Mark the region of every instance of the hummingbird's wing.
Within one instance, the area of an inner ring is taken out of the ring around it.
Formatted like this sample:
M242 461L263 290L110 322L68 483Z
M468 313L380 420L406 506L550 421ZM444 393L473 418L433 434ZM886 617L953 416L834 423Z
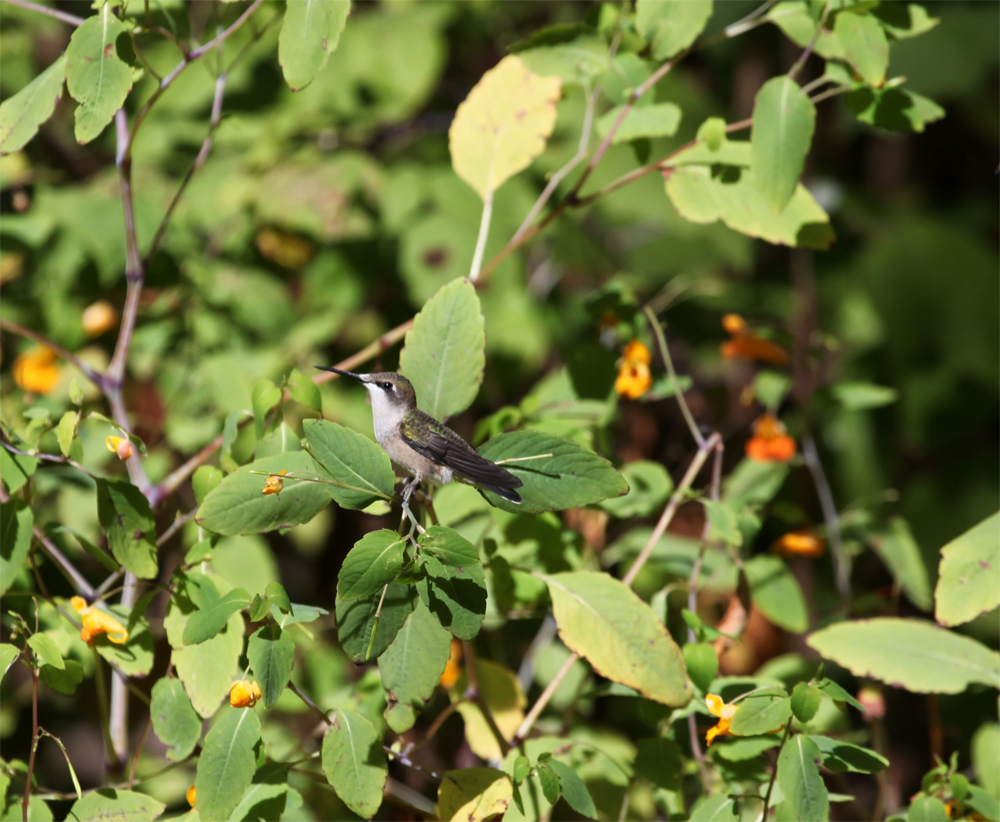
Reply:
M447 466L464 477L491 488L509 489L523 486L521 479L480 455L457 434L442 424L428 418L433 423L433 427L422 425L418 426L405 419L400 425L400 433L405 442L416 451L434 462Z

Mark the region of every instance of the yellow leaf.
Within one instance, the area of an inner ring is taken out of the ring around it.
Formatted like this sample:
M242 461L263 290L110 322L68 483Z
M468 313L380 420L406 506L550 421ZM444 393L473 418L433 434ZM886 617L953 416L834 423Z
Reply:
M510 742L524 718L524 711L527 701L516 675L505 667L488 660L476 660L476 667L480 694L503 736ZM464 702L457 707L465 722L465 735L472 751L485 760L502 759L503 753L477 703ZM463 673L452 692L452 698L458 700L467 688L467 673Z
M513 787L509 775L492 768L475 767L466 769L447 772L439 788L438 797L438 818L447 822L479 822L497 814L504 814L513 796Z
M458 108L449 131L449 143L453 166L457 174L478 192L484 199L510 177L527 167L544 149L556 121L556 104L561 94L562 80L558 77L540 77L532 73L517 56L510 55L485 74Z

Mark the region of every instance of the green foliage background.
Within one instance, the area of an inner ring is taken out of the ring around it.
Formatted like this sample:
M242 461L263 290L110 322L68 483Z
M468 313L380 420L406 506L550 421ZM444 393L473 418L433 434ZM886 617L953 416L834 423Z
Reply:
M570 514L493 514L473 492L441 491L442 519L479 547L490 569L485 622L474 643L482 663L517 671L532 640L545 634L554 578L590 568L622 576L691 460L693 442L654 352L654 393L641 402L619 400L613 389L621 347L634 336L656 345L638 306L650 303L661 319L695 419L724 440L723 477L734 472L760 409L739 400L751 382L763 401L769 388L754 366L721 360L722 315L736 312L793 351L790 383L771 390L792 435L815 437L854 565L851 603L838 591L830 559L778 561L765 552L785 531L825 524L813 478L800 460L771 492L726 486L712 536L734 547L705 558L702 619L715 625L738 578L732 557L740 542L757 615L744 637L745 656L722 662L722 674L770 677L788 688L811 680L819 660L802 637L845 617L932 617L940 548L997 511L1000 403L997 160L1000 7L993 3L926 3L940 24L918 37L892 41L887 75L944 107L943 120L871 107L869 86L820 103L802 179L829 217L837 241L824 250L788 249L691 216L655 171L560 217L496 266L478 293L485 324L485 370L475 402L448 423L476 445L516 426L567 438L621 467L634 492ZM384 676L336 636L337 577L345 556L363 535L399 522L374 495L350 499L289 482L282 494L316 516L280 533L238 522L218 540L191 520L155 551L150 544L237 466L298 451L320 416L370 437L373 425L364 392L343 379L309 388L314 363L340 363L412 317L446 283L468 274L482 215L482 200L452 171L447 131L458 104L511 47L548 25L581 25L596 40L614 29L618 6L568 2L429 2L356 4L327 63L302 91L291 91L281 71L295 49L278 43L284 4L267 2L222 45L186 68L149 110L130 151L138 248L146 249L207 135L219 72L228 67L220 122L147 268L123 383L123 400L154 486L223 434L216 472L182 486L118 535L95 501L112 492L69 464L43 464L23 490L10 452L0 462L7 491L29 501L33 519L95 586L117 562L149 549L162 584L183 561L227 601L273 613L278 687L237 730L259 793L203 800L271 818L351 818L343 794L272 766L317 752L316 717L285 686L288 636L296 643L292 680L324 711L383 730ZM55 427L82 391L84 410L115 415L84 375L66 366L54 391L31 397L15 385L12 363L35 344L9 327L31 329L102 372L112 361L118 329L88 339L82 313L98 299L125 308L127 259L114 124L83 133L71 85L34 140L0 161L0 275L4 326L1 419L4 442L66 455L96 477L127 479L104 437L121 433L107 420L86 418L66 449ZM627 788L629 819L690 813L699 781L683 720L661 735L668 712L576 662L539 726L593 748L573 761L601 818L617 818ZM996 693L985 681L967 687L885 688L886 717L876 728L855 714L828 716L793 744L822 746L827 733L883 752L895 768L876 777L826 774L829 790L857 796L857 804L832 805L833 818L905 811L917 790L933 794L935 757L958 755L958 770L996 796ZM582 191L585 196L695 140L707 118L748 119L762 83L789 70L808 43L770 23L690 55L637 105L673 103L681 113L650 112L651 135L611 144ZM104 767L95 660L50 604L38 616L69 667L42 677L41 726L61 738L85 790L124 777ZM131 653L155 660L133 684L143 696L160 687L169 662L178 675L242 654L242 619L224 607L205 643L190 644L190 625L213 606L196 579L185 596L153 597ZM566 81L546 152L496 192L485 260L502 252L551 176L576 153L586 110L586 90ZM8 101L65 52L72 27L28 9L0 5L0 93ZM633 586L682 642L684 587L704 517L700 503L684 502L668 537ZM602 92L590 154L615 121L606 115L676 49L645 30L641 12L619 42L619 65L588 78ZM33 542L34 576L20 528L3 526L5 562L4 607L35 625L34 599L75 593ZM201 44L237 20L247 3L150 3L156 25ZM19 663L3 677L0 725L4 761L29 760L32 677ZM437 773L490 760L462 730L484 720L469 703L412 760ZM181 56L169 37L143 32L135 42L128 123ZM196 722L188 704L176 726L154 729L137 765L144 775L190 754ZM69 811L74 786L57 745L45 739L34 772L57 818ZM533 777L562 785L555 819L588 815L556 759L545 765L547 736L526 743ZM196 769L191 761L135 788L179 814ZM558 640L533 657L525 690L532 705L570 653ZM448 640L415 597L388 609L438 649ZM717 777L731 787L753 782L763 748L740 759L714 756ZM1000 644L996 609L957 628L992 650ZM717 1L704 32L718 33L757 6ZM390 776L436 802L437 780L394 762ZM8 766L0 784L4 818L20 818L22 782ZM397 369L399 334L355 370ZM130 750L137 750L147 716L141 698L132 698ZM332 752L338 727L322 743L322 771L333 781L343 764ZM515 49L538 74L552 65L531 40ZM417 722L416 739L449 702L437 692ZM890 26L911 6L885 0L872 12ZM829 663L826 674L855 695L859 683L846 669ZM816 774L786 783L779 758L779 785L787 801ZM375 478L374 456L357 442L354 462ZM238 720L224 710L201 750ZM208 719L218 703L189 694L195 712ZM799 80L819 78L825 60L813 54ZM300 602L330 612L298 625ZM58 7L76 15L109 13L66 2ZM292 785L275 812L271 784ZM132 0L123 13L142 25L145 10ZM578 170L558 187L553 204L572 189ZM685 651L688 672L703 697L696 664ZM377 818L408 818L388 803ZM496 581L506 563L516 567L512 582ZM280 608L279 580L296 609ZM270 415L284 386L294 397ZM250 756L259 738L271 763ZM105 643L102 658L130 661ZM4 643L17 622L5 616Z

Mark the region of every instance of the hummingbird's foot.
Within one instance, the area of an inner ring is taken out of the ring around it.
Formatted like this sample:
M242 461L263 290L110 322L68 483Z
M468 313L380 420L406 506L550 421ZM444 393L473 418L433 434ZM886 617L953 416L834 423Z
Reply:
M405 517L409 518L411 525L411 534L414 527L418 533L422 534L426 533L425 529L420 524L415 517L409 507L408 502L403 502L403 510Z

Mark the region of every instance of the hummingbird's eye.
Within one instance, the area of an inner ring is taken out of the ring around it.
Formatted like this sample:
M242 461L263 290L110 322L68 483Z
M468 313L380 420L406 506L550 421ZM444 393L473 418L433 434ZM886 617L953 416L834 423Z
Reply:
M384 390L393 390L393 384L389 382L382 382L377 385Z

